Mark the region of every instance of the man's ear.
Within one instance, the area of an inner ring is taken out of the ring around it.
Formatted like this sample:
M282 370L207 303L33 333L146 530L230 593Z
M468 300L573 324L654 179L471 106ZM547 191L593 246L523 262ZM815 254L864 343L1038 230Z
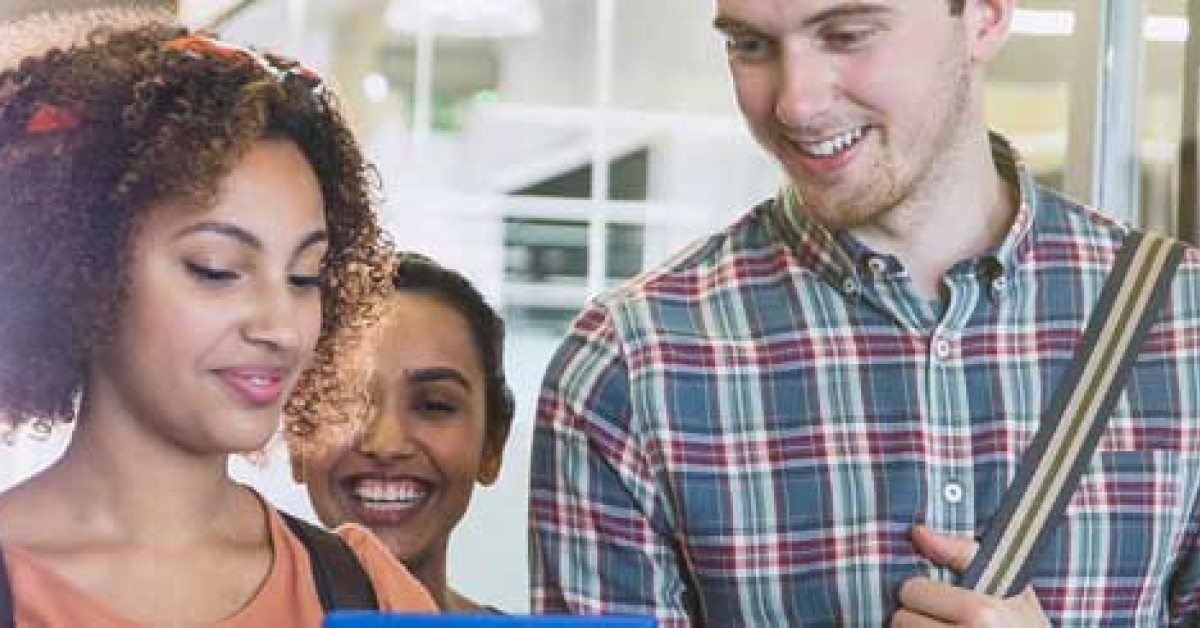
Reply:
M986 63L998 55L1009 35L1013 15L1016 9L1016 0L965 0L962 19L967 32L972 59L977 62Z

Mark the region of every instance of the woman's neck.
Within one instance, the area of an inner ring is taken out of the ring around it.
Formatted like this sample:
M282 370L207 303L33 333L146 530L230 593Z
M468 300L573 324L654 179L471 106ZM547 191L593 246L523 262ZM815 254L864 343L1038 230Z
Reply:
M446 596L445 600L438 600L439 607L444 611L459 613L478 613L486 610L483 606L457 592L448 588L445 590Z
M227 455L193 455L163 439L149 437L128 420L115 420L84 405L70 443L60 460L34 480L35 484L61 497L75 520L83 523L95 533L115 540L136 539L138 544L166 546L196 542L207 537L240 537L248 531L263 529L261 506L253 495L230 479L227 472Z
M431 595L440 610L452 612L480 612L484 608L472 600L462 595L449 586L447 576L447 553L444 547L420 558L405 561L406 566L414 576L418 579Z

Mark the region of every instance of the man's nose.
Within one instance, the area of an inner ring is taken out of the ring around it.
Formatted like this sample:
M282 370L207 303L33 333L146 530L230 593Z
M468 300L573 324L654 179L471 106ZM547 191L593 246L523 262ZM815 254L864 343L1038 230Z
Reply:
M817 51L804 47L784 51L777 67L777 89L774 112L778 121L785 127L798 129L813 125L829 114L837 97L839 89L836 69L832 61Z

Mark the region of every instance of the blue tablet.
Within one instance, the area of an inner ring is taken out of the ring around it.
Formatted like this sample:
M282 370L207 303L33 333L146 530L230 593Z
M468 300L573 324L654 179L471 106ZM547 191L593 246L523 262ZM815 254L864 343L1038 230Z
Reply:
M655 619L647 617L611 616L531 615L471 614L401 614L370 612L336 612L327 616L324 623L325 628L583 628L587 627L604 628L656 628L657 623Z

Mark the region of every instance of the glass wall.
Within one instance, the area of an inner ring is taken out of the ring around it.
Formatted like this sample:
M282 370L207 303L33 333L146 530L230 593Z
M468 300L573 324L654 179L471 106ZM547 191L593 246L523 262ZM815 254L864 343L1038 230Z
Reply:
M386 225L398 246L421 251L465 272L505 314L510 330L508 369L517 393L518 415L498 486L480 491L452 549L452 579L474 598L512 610L525 609L525 496L529 432L539 379L567 323L588 296L635 274L740 214L775 189L781 179L776 166L755 146L736 111L719 38L711 27L711 3L688 0L363 0L336 3L311 0L261 0L223 3L229 16L216 28L230 38L299 55L332 78L383 178ZM1090 202L1113 177L1097 176L1105 158L1123 163L1140 204L1114 212L1151 226L1174 228L1179 201L1179 152L1187 26L1185 0L1021 0L1011 42L990 70L986 104L992 125L1012 138L1040 180ZM295 513L310 514L302 491L290 483L278 445L265 469L238 462L237 472ZM21 445L0 478L1 487L51 457L62 437L43 445ZM1119 129L1104 126L1133 102L1136 142L1122 154L1105 153ZM1136 39L1112 25L1112 8L1137 9ZM181 2L185 16L213 19L213 2ZM1103 79L1117 79L1116 90L1102 91Z
M1194 223L1194 196L1191 201L1181 198L1181 158L1184 138L1186 57L1188 46L1195 46L1196 42L1189 42L1188 0L1150 0L1143 28L1144 39L1142 107L1139 132L1140 152L1137 158L1142 220L1146 226L1168 231ZM1194 241L1194 233L1185 228L1181 234ZM1195 113L1194 93L1189 108ZM1194 129L1186 135L1192 138L1194 151Z
M1079 78L1079 71L1094 63L1095 33L1079 33L1080 21L1075 19L1074 4L1092 4L1093 0L1074 2L1067 0L1026 0L1020 3L1022 10L1014 19L1014 31L1007 46L989 68L986 109L990 124L1011 139L1040 182L1060 188L1067 183L1068 145L1072 130L1072 99L1091 97L1087 82Z
M735 216L775 189L781 175L750 139L733 104L720 40L710 26L709 10L693 0L405 0L329 3L261 0L219 27L224 35L245 42L290 50L331 74L384 180L385 221L397 246L419 250L465 272L504 313L510 334L507 369L517 395L518 411L499 484L479 491L454 541L451 576L469 595L512 610L526 608L526 485L530 427L539 379L567 325L587 297L634 275ZM295 512L309 513L301 491L289 483L284 464L273 462L262 470L239 464L239 472Z

